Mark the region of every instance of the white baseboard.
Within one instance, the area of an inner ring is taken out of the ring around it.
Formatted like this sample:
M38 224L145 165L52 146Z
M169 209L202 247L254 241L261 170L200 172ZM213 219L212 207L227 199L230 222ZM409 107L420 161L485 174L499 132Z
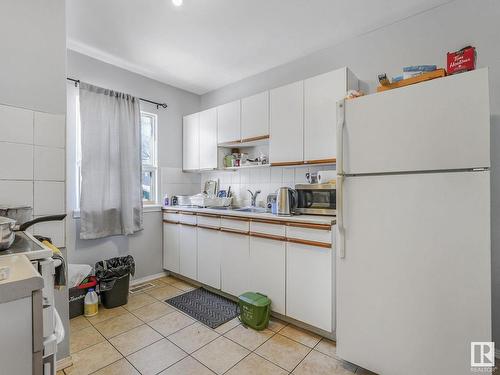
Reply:
M60 371L72 365L73 363L72 358L73 357L69 356L56 361L56 370L59 371Z
M130 281L130 285L132 286L140 284L159 278L166 276L169 274L167 271L164 271L156 274L150 275L140 278L134 279Z

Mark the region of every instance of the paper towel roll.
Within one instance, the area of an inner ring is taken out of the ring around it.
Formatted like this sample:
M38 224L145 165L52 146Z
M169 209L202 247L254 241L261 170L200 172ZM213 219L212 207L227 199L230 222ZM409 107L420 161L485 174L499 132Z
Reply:
M318 183L322 184L329 183L335 183L336 181L336 171L334 170L327 170L323 171L318 171L317 177L318 175Z

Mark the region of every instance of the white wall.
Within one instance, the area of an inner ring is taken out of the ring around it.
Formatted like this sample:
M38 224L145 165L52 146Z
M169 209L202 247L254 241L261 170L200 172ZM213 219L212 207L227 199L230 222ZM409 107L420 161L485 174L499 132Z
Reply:
M159 196L165 191L167 184L177 184L181 187L199 186L199 175L185 176L180 171L182 164L182 115L198 111L200 103L199 96L147 78L70 50L68 50L68 76L96 85L128 93L140 97L167 103L169 108L164 109L142 102L140 108L158 114L158 154L160 174L159 179L162 183ZM144 212L144 230L132 236L117 236L95 240L79 240L79 219L74 219L72 215L75 205L74 171L71 167L74 163L74 151L70 144L68 150L68 182L67 186L68 206L67 245L69 263L85 263L93 266L97 261L117 256L132 255L136 261L136 279L162 272L162 236L161 215L160 210ZM68 127L68 133L71 134L72 129ZM179 173L172 174L172 170ZM68 120L72 115L68 114Z
M27 109L28 124L19 118L9 123L11 130L14 126L22 138L14 137L7 140L18 160L13 162L12 153L2 159L15 168L16 172L27 171L32 176L1 176L8 178L0 182L0 204L19 203L27 203L34 207L37 215L47 214L47 209L56 208L64 211L64 141L66 105L66 51L65 0L47 0L42 2L37 0L1 0L0 5L0 23L1 47L0 70L0 104ZM67 288L55 293L56 306L68 333L68 301ZM61 228L61 224L46 224L38 226L39 234L51 234L59 245L64 245L64 233ZM68 334L58 349L58 358L63 358L69 355L69 338ZM18 153L22 147L30 149L33 156L31 164L25 157L23 167L18 164L22 158ZM49 188L43 195L50 195L58 205L45 205L39 193L42 185ZM54 168L45 168L40 175L40 164ZM8 136L6 128L2 128L3 137ZM29 131L29 118L31 113L33 120ZM48 118L48 121L36 121L42 117ZM61 140L62 133L62 144L51 142ZM5 150L5 145L0 145L0 149ZM23 130L23 123L28 126ZM56 239L53 235L59 233Z
M402 66L418 64L430 64L445 65L446 52L456 50L470 44L477 47L478 55L478 66L489 66L490 82L492 161L492 265L493 336L495 341L500 342L500 58L499 37L500 2L493 0L485 0L477 1L459 0L358 37L292 62L248 78L202 96L202 108L209 108L242 97L341 67L348 65L362 82L361 89L372 93L377 85L377 74L386 71L390 77L399 74Z

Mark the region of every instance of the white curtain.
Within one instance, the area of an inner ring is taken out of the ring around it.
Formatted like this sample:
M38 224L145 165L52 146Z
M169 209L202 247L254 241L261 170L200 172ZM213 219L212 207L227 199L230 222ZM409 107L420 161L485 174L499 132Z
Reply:
M142 193L141 182L141 153L140 108L139 99L125 94L83 83L80 83L79 95L80 103L82 164L81 169L81 191L80 206L81 224L80 239L93 239L116 235L128 235L143 229Z

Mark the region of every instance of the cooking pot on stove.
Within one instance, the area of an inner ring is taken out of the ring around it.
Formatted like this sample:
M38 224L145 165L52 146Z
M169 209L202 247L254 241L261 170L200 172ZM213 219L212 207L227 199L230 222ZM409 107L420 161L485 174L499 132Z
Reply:
M54 221L58 221L63 220L66 216L66 214L57 215L43 216L26 222L19 225L16 224L16 220L6 217L0 216L0 251L8 249L14 241L16 231L24 231L33 225L40 222Z

